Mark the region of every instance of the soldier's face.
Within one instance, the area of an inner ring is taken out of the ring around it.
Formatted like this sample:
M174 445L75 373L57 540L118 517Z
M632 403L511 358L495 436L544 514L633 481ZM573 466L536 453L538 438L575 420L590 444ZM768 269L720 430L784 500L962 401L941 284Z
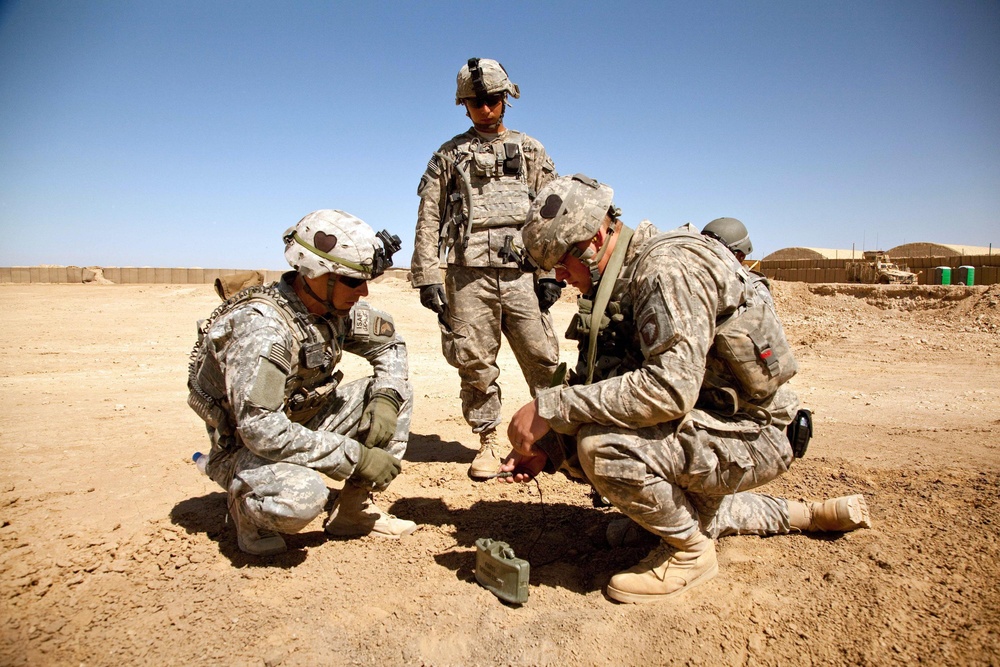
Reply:
M368 295L368 283L364 280L347 278L339 276L333 284L333 289L330 300L334 307L338 311L348 311L361 299Z
M577 288L581 293L585 295L589 293L592 287L590 271L580 260L568 252L555 267L556 277L558 280L565 281Z
M469 116L476 128L484 131L488 129L491 131L501 125L504 109L503 97L499 95L485 99L481 105L476 99L469 99L464 102Z

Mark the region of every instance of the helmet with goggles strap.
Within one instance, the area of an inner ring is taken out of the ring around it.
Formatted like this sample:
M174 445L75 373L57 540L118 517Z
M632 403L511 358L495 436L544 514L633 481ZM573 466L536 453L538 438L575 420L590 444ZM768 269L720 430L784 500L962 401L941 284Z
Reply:
M400 238L383 231L376 234L368 225L358 218L341 210L325 209L310 213L284 233L285 257L289 264L305 277L314 278L327 274L331 274L358 279L369 280L378 277L392 264L392 254L400 248Z

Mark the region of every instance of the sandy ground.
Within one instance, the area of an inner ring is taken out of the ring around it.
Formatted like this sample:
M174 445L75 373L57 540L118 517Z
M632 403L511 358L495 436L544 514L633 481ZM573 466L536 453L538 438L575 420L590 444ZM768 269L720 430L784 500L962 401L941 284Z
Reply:
M402 474L380 498L380 504L422 527L401 541L325 539L319 519L289 541L290 552L270 562L239 553L222 492L190 463L191 452L207 448L201 424L185 403L186 364L199 320L219 302L209 286L0 285L0 448L5 462L0 473L0 665L216 664L221 665L597 665L1000 664L1000 288L855 288L778 283L775 293L802 370L792 383L816 414L817 433L805 458L764 490L796 499L864 492L873 513L873 528L841 536L730 537L719 541L720 576L671 603L639 606L614 604L601 591L611 575L641 559L647 548L608 548L603 531L616 512L592 507L586 488L559 477L542 476L540 487L471 482L466 475L474 441L459 415L457 374L442 361L434 320L403 281L373 284L371 302L393 313L409 344L416 405L411 442ZM532 563L530 598L521 608L503 604L474 580L474 541L481 536L507 541ZM513 358L505 348L502 379L507 417L528 397ZM567 297L553 309L563 331L575 305ZM351 361L347 376L363 373L364 365Z

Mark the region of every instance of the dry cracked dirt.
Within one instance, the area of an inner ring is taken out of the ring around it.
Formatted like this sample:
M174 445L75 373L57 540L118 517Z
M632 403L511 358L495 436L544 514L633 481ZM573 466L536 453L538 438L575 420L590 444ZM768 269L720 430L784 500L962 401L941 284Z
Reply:
M873 528L844 535L735 536L719 541L720 573L714 580L669 603L638 606L613 603L602 592L610 575L637 562L649 547L608 548L602 537L615 510L592 507L587 488L553 475L527 486L472 482L466 475L475 442L459 415L457 373L443 362L434 319L405 282L388 279L371 287L370 301L393 314L409 345L416 409L403 473L378 500L389 510L422 526L400 541L326 539L319 519L289 540L290 552L267 562L239 552L222 491L191 464L191 453L207 448L201 423L185 404L186 365L198 321L219 303L208 285L0 285L0 452L0 665L624 665L1000 665L1000 287L861 287L775 283L776 300L801 367L792 384L816 416L816 435L806 457L764 490L790 498L817 498L864 492L872 512ZM532 563L529 601L521 607L505 605L474 581L475 539L499 538ZM507 346L501 356L506 418L529 396ZM561 332L575 309L569 294L553 308ZM350 361L347 376L364 373L364 362ZM563 343L563 359L573 360L574 345Z

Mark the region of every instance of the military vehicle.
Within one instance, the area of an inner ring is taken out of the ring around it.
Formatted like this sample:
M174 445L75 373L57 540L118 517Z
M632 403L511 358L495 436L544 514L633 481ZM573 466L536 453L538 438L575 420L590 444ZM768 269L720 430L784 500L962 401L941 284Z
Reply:
M851 261L847 262L847 282L852 282L872 284L915 284L917 280L917 274L910 272L906 266L896 266L884 251L864 251L862 260Z

